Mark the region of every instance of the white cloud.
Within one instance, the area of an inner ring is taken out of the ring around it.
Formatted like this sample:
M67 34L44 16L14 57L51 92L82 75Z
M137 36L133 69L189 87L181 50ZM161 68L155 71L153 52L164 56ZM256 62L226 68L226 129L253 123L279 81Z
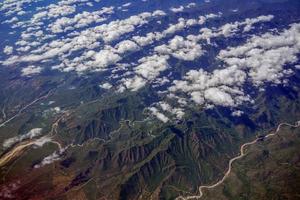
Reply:
M125 40L119 43L115 46L116 51L120 54L123 54L128 52L135 51L139 50L139 46L134 42L129 40Z
M34 168L39 168L52 163L56 161L60 160L60 154L59 154L56 152L54 152L54 153L44 158L41 163L34 166Z
M189 95L191 95L191 99L197 104L201 105L205 103L204 96L203 92L198 91L194 91Z
M202 55L204 51L202 50L201 46L194 41L189 40L184 38L180 36L175 36L174 38L169 41L168 45L163 45L155 47L155 51L161 54L167 54L171 55L176 58L179 59L188 61L192 61L198 58Z
M233 111L231 115L235 117L239 117L243 115L245 113L243 111L237 110L235 111Z
M251 102L250 96L244 93L244 85L248 84L261 87L266 81L275 84L280 83L283 78L294 72L290 69L285 69L285 63L295 63L299 49L299 25L293 25L291 29L276 33L272 32L262 35L254 36L242 45L225 49L220 52L218 58L222 65L213 71L198 70L191 70L180 80L173 81L172 74L166 75L162 73L171 68L167 61L172 57L187 61L194 61L204 54L204 47L211 44L211 39L218 37L233 37L240 33L248 37L257 23L267 22L273 19L273 15L265 15L225 24L220 27L206 28L203 24L210 19L221 17L222 13L209 14L190 19L179 18L177 22L165 26L164 19L158 18L167 14L163 11L145 12L123 19L112 19L102 24L114 11L114 7L104 8L94 11L84 12L80 9L92 4L87 0L62 0L31 12L34 16L29 20L25 20L17 15L31 14L23 8L27 5L40 0L5 0L1 9L7 18L4 23L11 25L16 31L21 30L19 40L14 44L14 48L8 46L2 51L11 57L2 63L7 65L24 62L32 66L22 69L22 75L27 76L41 72L41 67L49 61L58 61L52 68L66 72L75 71L81 74L88 72L108 70L112 71L108 78L116 79L115 85L119 92L127 90L137 91L148 84L154 87L164 86L169 87L168 81L173 84L166 92L165 87L160 87L159 95L165 95L177 99L175 103L156 105L154 112L164 121L173 117L179 118L184 115L183 108L191 102L209 109L215 105L234 107L246 102ZM195 35L171 37L176 33L194 26L201 27L200 32ZM159 20L159 32L144 32L140 27ZM127 53L140 51L143 58L139 57L129 63L121 63ZM196 5L192 3L188 5L170 9L174 12L181 12ZM98 86L106 89L110 89L113 85L109 81ZM127 7L130 3L122 6Z
M158 104L164 112L170 113L171 115L175 115L176 119L181 119L184 115L185 114L183 109L181 108L174 108L169 104L165 102L159 102Z
M171 11L175 13L182 12L184 10L184 6L179 6L181 7L174 7L170 8Z
M217 69L210 73L207 72L202 69L198 70L190 70L186 75L183 80L176 80L172 83L175 84L169 88L169 92L175 93L179 91L186 93L190 96L191 100L197 104L206 106L212 104L231 107L236 106L244 102L250 101L249 97L244 94L241 87L242 87L246 80L246 73L238 69L236 65L228 68L221 69Z
M204 96L205 100L209 102L209 103L213 103L214 105L229 106L234 106L235 104L234 100L233 99L230 94L227 93L218 88L208 88L208 89L204 91Z
M226 37L232 36L234 34L238 31L240 26L244 26L243 32L247 32L251 30L252 30L254 24L262 22L266 22L271 21L274 17L273 15L269 15L265 16L263 15L256 18L246 18L244 21L240 22L228 23L219 28L219 34L223 34Z
M51 164L61 159L61 158L63 154L71 145L67 146L63 148L59 145L59 150L54 152L48 156L47 156L38 164L33 167L35 168L39 168L49 164ZM40 143L45 142L47 142L46 136L45 139L40 142ZM39 145L37 146L42 146L44 143Z
M265 82L280 83L281 78L289 74L289 71L284 70L284 65L288 63L293 63L297 61L297 55L300 50L300 24L293 24L290 29L285 30L278 35L277 34L267 33L260 36L254 36L248 40L246 44L236 47L232 47L221 51L218 57L228 65L231 66L235 65L240 69L246 70L245 69L249 70L248 74L252 80L255 85L260 85Z
M190 100L207 108L216 105L228 107L235 107L243 103L248 102L252 103L250 96L244 93L244 86L249 83L253 86L262 89L262 83L269 82L276 84L281 83L282 78L292 74L293 70L284 68L285 64L289 63L293 63L297 61L297 55L300 51L300 24L294 24L288 29L284 30L278 34L268 33L250 38L246 43L240 46L228 48L219 52L218 58L226 64L220 69L216 69L211 72L204 71L203 69L197 70L189 70L183 80L177 80L173 81L173 85L169 89L174 98L182 92L190 96ZM273 17L263 17L257 21L265 20L269 20Z
M49 136L46 136L42 137L38 139L35 141L34 140L34 145L39 146L37 147L42 147L43 145L52 141L52 137L51 139Z
M94 56L95 60L95 65L99 68L105 68L107 66L114 64L120 60L121 60L121 58L118 54L111 52L113 51L107 50L101 50L100 52L95 54Z
M4 148L8 148L17 143L27 139L31 139L35 137L40 136L42 133L42 128L35 128L33 129L32 129L27 133L23 135L21 135L11 138L4 140L3 145Z
M169 118L167 117L163 114L159 112L157 108L153 107L150 107L149 110L151 111L152 115L153 115L158 119L163 122L166 123L169 121Z
M109 83L104 83L98 86L102 87L100 88L106 89L107 89L107 90L112 88L112 85Z
M30 76L32 75L41 73L42 69L41 67L37 67L37 66L32 65L30 66L29 66L25 68L22 69L22 76Z
M145 57L143 58L138 61L140 64L134 69L135 73L149 80L153 80L157 77L159 76L160 72L165 71L168 67L169 66L167 62L168 58L169 58L168 56L152 55L153 56Z
M104 21L107 19L103 16L105 15L114 13L114 7L103 7L101 10L92 12L87 12L85 11L81 13L75 15L74 17L70 18L65 17L59 18L53 23L50 24L49 27L53 33L58 33L65 32L69 30L73 30L76 28L82 28L87 26L90 24L95 23L99 23Z
M122 82L124 86L128 89L133 91L137 91L146 85L147 81L147 80L139 76L135 76L132 78L128 78L122 79ZM121 92L124 89L120 89Z
M3 50L3 53L7 55L11 55L13 52L13 47L9 46L5 46Z
M49 59L56 57L61 63L57 64L53 69L58 69L66 72L71 71L76 71L80 73L84 71L97 71L105 69L107 66L115 64L122 58L117 54L118 50L121 55L127 51L134 51L138 50L136 45L131 41L121 42L117 48L119 49L115 49L111 47L107 48L107 46L98 53L93 56L87 56L88 51L99 47L101 43L101 39L105 43L109 43L120 38L122 35L127 34L135 30L135 28L148 23L150 19L166 14L162 11L157 10L152 13L146 12L121 20L114 20L107 24L104 24L86 29L80 32L73 32L72 37L60 38L49 43L46 43L41 46L36 48L26 55L18 56L12 56L2 63L5 65L9 65L21 62L45 62ZM23 44L33 45L32 43L27 41L32 37L32 33L23 32L22 34ZM79 51L83 52L75 58L69 58L73 53ZM18 48L21 51L29 51L31 46ZM43 18L45 15L41 15L38 19ZM105 12L110 12L108 8ZM90 17L90 14L86 15ZM64 21L67 18L63 18ZM83 20L81 17L79 20Z
M50 9L48 10L47 15L50 18L62 16L64 16L74 13L76 11L76 7L75 5L69 6L71 5L55 5L53 4L49 6Z

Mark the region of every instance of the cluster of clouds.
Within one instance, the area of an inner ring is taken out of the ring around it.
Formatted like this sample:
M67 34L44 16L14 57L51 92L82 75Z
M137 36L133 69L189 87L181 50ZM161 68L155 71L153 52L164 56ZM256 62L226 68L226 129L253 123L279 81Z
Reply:
M164 101L160 101L151 107L148 108L151 114L161 121L165 123L166 123L172 119L176 118L177 119L182 119L184 116L184 109L179 107L174 107L172 106L168 103Z
M147 12L132 16L126 19L111 21L110 23L97 26L83 30L73 37L63 39L59 39L46 43L32 51L29 54L20 56L12 56L2 63L8 65L21 62L45 62L49 59L56 58L61 61L58 65L54 66L53 69L59 69L63 71L75 71L79 72L91 70L97 71L102 70L109 66L118 62L122 57L118 54L123 54L129 51L136 50L138 49L137 45L132 41L124 41L113 47L108 44L118 39L125 34L127 34L134 31L136 27L141 26L149 22L150 19L164 15L166 14L161 11L154 11L153 13ZM72 53L82 50L82 54L75 58L68 58L72 57ZM104 43L103 49L97 52L93 49L99 48Z
M202 47L196 42L192 40L185 39L184 37L180 36L175 36L174 38L169 41L167 45L166 44L159 46L155 47L155 51L160 54L165 55L171 55L176 58L180 60L192 61L200 57L203 53Z
M258 23L271 21L274 17L273 15L261 15L263 16L259 16L256 18L247 18L242 22L240 22L228 23L222 26L219 30L224 36L230 36L233 34L234 34L239 31L239 27L243 26L243 33L248 32L252 30L254 25Z
M108 44L124 35L134 31L136 27L139 27L147 23L152 18L166 15L167 14L159 9L151 13L147 12L132 16L123 20L115 20L108 23L78 31L76 29L85 27L94 22L99 22L105 20L101 16L105 14L110 14L114 12L114 7L105 7L98 11L90 12L84 12L77 14L72 17L68 16L74 13L79 4L89 1L69 0L63 0L45 7L38 8L38 13L34 14L32 18L24 24L24 28L28 28L21 33L21 39L15 43L19 46L14 49L21 55L12 55L13 46L5 48L3 52L11 56L2 64L9 65L21 62L30 63L37 63L41 66L40 62L45 63L55 58L60 62L52 67L55 70L60 70L65 72L74 71L81 73L87 71L99 71L106 70L107 67L117 64L123 57L125 53L139 51L143 46L151 44L156 41L160 40L176 32L197 24L203 24L205 20L214 17L213 15L202 16L198 19L193 19L185 20L180 18L177 24L171 24L165 31L150 33L145 36L133 36L132 40L125 40L114 46ZM42 69L32 65L22 70L22 75L27 76L40 73ZM57 34L73 29L68 38L59 38L55 39ZM55 20L46 27L45 22L53 17ZM5 1L3 10L9 8L10 1ZM81 55L72 58L73 53L77 52L82 51ZM184 51L189 51L189 45L182 49ZM174 52L173 56L181 56L179 52ZM123 4L124 8L130 6L130 4ZM31 2L22 1L22 5ZM51 31L48 35L45 30ZM184 7L192 7L192 4ZM99 51L94 49L103 48Z
M154 47L152 55L139 59L137 66L133 67L133 71L127 75L136 74L132 77L128 78L124 78L120 81L121 85L118 90L118 91L122 92L128 89L133 91L137 91L148 83L156 82L160 82L158 79L161 73L168 69L169 67L168 61L171 56L180 60L192 61L200 57L204 52L199 44L194 40L190 40L188 37L186 38L177 35L169 40L168 44L161 45ZM220 12L218 15L214 14L209 14L204 16L200 16L198 19L187 19L179 18L178 23L169 25L168 28L161 32L148 33L146 36L134 36L133 40L141 47L152 44L156 41L159 41L166 37L174 34L178 31L186 29L192 26L204 24L208 19L216 18L221 16ZM165 80L160 83L165 83L169 81Z
M16 17L17 13L14 13L15 16L2 22L2 24L7 23L17 31L10 32L9 34L15 34L16 32L21 32L20 40L15 43L15 52L20 55L24 55L26 52L30 56L43 53L47 50L47 46L51 41L55 41L56 44L62 42L67 42L78 33L76 29L82 28L88 26L93 23L97 24L106 20L114 12L112 7L103 7L99 10L92 12L83 11L82 13L78 13L76 9L91 2L88 0L62 0L44 7L35 7L32 5L38 1L27 0L13 1L5 0L0 8L0 12L2 11L5 15L10 16L9 14L13 7L18 7L18 10L22 10L26 17L24 18L20 18ZM69 30L75 30L69 36L68 40L60 40L61 38L60 33ZM34 11L25 11L26 7L30 5L37 10ZM19 57L15 56L16 60ZM40 57L44 62L43 57ZM8 54L4 52L4 54L10 55ZM35 58L38 59L37 55ZM94 2L99 2L98 0Z
M48 10L43 11L36 14L33 17L34 22L37 22L41 20L39 19L45 18L47 19L56 18L69 15L70 14L75 13L76 9L76 5L61 5L51 4L48 6Z
M179 13L184 11L185 9L195 7L196 5L196 3L190 3L185 6L181 5L183 6L175 7L171 7L170 10L175 13Z
M167 55L162 56L157 54L154 54L154 55L146 57L141 58L138 62L139 64L134 69L134 71L136 75L132 78L125 78L121 79L122 85L119 89L120 92L122 92L126 89L133 90L131 91L136 91L143 87L149 82L153 81L154 80L159 76L161 72L165 71L169 66L167 61L170 57Z
M222 13L215 14L211 13L203 16L199 16L198 18L194 19L193 18L189 19L179 18L177 23L173 24L170 24L166 29L161 32L151 32L146 34L146 36L134 36L132 39L138 44L143 47L152 44L156 41L159 41L178 32L189 28L198 25L203 25L207 20L221 17Z
M281 83L282 78L294 72L290 69L284 69L285 64L292 63L296 62L298 60L297 55L300 51L300 24L292 24L290 28L285 30L277 35L278 34L268 33L264 34L261 36L254 36L248 40L246 44L236 47L232 47L225 50L222 50L218 56L218 58L228 65L231 66L237 66L240 70L248 71L248 75L253 83L253 84L257 86L262 85L266 82L270 82L278 84Z
M22 40L16 43L22 47L17 48L18 51L27 52L32 49L31 53L19 56L13 55L2 63L8 65L14 64L20 62L46 62L56 57L61 62L51 68L56 69L66 72L73 71L80 73L87 71L101 71L110 66L115 65L120 61L126 53L139 51L143 47L151 44L188 27L196 25L202 25L208 19L220 16L212 14L199 17L199 19L186 19L180 18L177 24L171 24L167 29L162 32L157 32L149 33L145 36L133 36L131 40L125 40L120 42L114 46L108 44L118 39L123 35L134 31L136 27L146 24L150 18L167 15L162 10L157 10L152 13L146 12L128 18L123 20L116 20L106 24L86 29L80 32L72 32L74 37L54 40L43 44L42 40L46 40L53 36L45 37L41 26L38 31L32 28L29 30L35 32L34 36L42 39L31 43L30 41L33 35L27 31L22 33ZM85 20L85 17L94 19L94 15L99 15L113 12L113 7L109 7L92 13L78 14L71 18L64 17L56 19L56 21L48 26L49 29L56 30L51 33L58 33L62 31L72 29L78 27L82 27L92 21ZM177 37L170 41L169 50L175 50L172 54L176 58L191 59L200 55L199 50L200 46L190 41L183 41L177 46L178 50L174 49L174 42L181 39ZM57 5L52 5L46 10L34 15L32 21L38 24L39 20L49 15L53 16L58 12L52 11L48 14L49 10L57 8ZM42 68L30 66L22 70L22 75L27 76L40 73ZM130 81L138 86L140 81L145 86L142 77L138 77ZM72 57L72 53L83 50L83 53L75 58ZM75 6L65 2L62 4L57 4L61 6ZM105 43L100 51L93 50L102 46L101 40ZM137 90L137 88L129 87L133 90ZM77 23L81 20L86 23ZM162 57L169 57L167 55ZM193 48L195 46L198 48Z
M289 29L286 29L279 33L266 33L260 36L253 36L243 45L235 47L230 47L224 50L221 50L217 58L223 62L225 65L211 72L206 71L202 69L196 70L191 70L184 76L183 80L174 80L172 86L168 88L170 98L174 98L178 100L178 104L184 107L187 101L191 100L196 104L204 107L208 109L217 106L221 106L234 108L246 102L253 103L253 101L249 95L245 93L244 88L249 83L254 87L262 88L266 83L273 84L279 84L287 82L284 78L294 73L291 68L285 69L286 64L292 64L298 61L297 55L300 51L300 24L292 24ZM244 112L239 110L234 110L232 113L233 116L241 116ZM154 115L159 115L157 109Z
M93 23L98 23L106 21L107 19L108 18L104 17L106 15L115 13L114 12L114 7L110 6L112 7L105 7L100 10L92 12L83 11L82 13L77 14L73 17L66 17L58 18L55 22L50 24L49 27L52 33L60 33L74 30L76 29L85 27Z
M27 133L23 135L19 135L5 140L4 141L2 146L6 149L9 148L15 144L23 141L29 139L33 139L33 138L41 135L42 133L42 128L36 128L32 129Z
M42 1L43 0L4 0L0 5L0 11L5 12L6 17L7 16L18 15L23 15L25 11L23 9L24 6L30 4Z
M202 56L205 52L202 48L200 42L204 40L210 43L211 38L222 36L225 37L232 37L238 30L237 28L224 31L224 27L228 27L226 24L215 30L214 29L202 28L199 35L189 35L184 37L176 35L165 44L154 47L154 54L150 56L140 59L137 67L133 67L133 72L134 76L129 78L124 78L120 81L121 85L118 90L122 92L126 89L136 91L143 87L148 83L154 82L159 77L161 73L169 68L168 61L170 57L173 57L180 60L189 61L194 61ZM162 32L149 33L146 37L132 37L140 46L152 44L154 40L158 40L191 26L204 24L208 19L212 19L220 17L222 13L218 13L218 15L214 14L210 14L203 16L201 16L197 19L190 19L186 20L182 18L179 19L177 24L171 25L165 30ZM256 18L248 18L241 22L235 22L236 26L237 27L241 26L245 28L246 26L251 27L256 23L261 22L269 21L274 17L270 15L271 16L260 16ZM155 58L154 62L148 62L140 64L142 60L146 60L149 58ZM250 28L246 29L250 31Z
M24 6L38 2L40 0L5 0L1 5L0 11L11 18L2 23L8 23L15 27L22 27L19 41L14 45L4 46L3 53L8 58L1 63L5 65L10 65L20 63L26 63L27 67L21 69L21 76L32 76L42 72L44 64L51 61L52 69L67 72L74 71L80 74L108 70L112 72L105 82L98 85L104 89L113 89L119 92L123 92L127 90L137 91L148 84L154 87L168 85L163 91L159 91L161 95L176 100L176 105L167 101L156 102L148 110L161 121L166 122L173 118L179 119L183 117L185 108L189 102L208 108L216 106L224 106L233 108L245 103L253 103L252 99L244 90L245 85L249 83L255 87L261 87L266 83L279 84L286 81L284 78L292 74L293 70L284 68L287 64L296 62L299 51L299 24L292 24L291 27L280 32L273 31L260 35L255 35L251 32L260 23L266 23L272 21L274 15L264 15L224 24L218 27L207 28L203 25L209 20L213 20L221 17L223 13L209 14L190 19L180 18L174 24L170 24L161 31L147 32L139 31L150 22L160 24L167 12L159 10L137 14L124 19L117 19L108 21L110 16L118 10L129 9L132 4L126 3L116 8L112 7L103 7L99 10L89 11L81 11L80 5L89 6L94 5L88 0L62 0L44 7L37 8L36 12L30 20L21 21L18 15L24 15ZM195 61L207 53L205 50L207 46L214 46L211 41L216 37L231 38L242 35L249 39L242 45L221 50L215 59L222 64L214 71L205 71L202 66L195 70L191 70L178 80L174 80L172 74L161 76L165 72L173 68L169 63L171 58L188 62ZM195 2L187 5L171 8L171 12L177 13L196 6ZM183 36L175 34L193 27L200 27L198 33ZM136 52L141 52L135 60L129 62L124 59ZM244 112L234 109L232 116L240 116Z
M55 18L61 16L63 16L74 13L76 11L76 7L82 5L90 3L89 0L62 0L58 2L56 3L58 4L53 3L47 6L43 7L36 7L36 10L41 12L36 13L33 19L38 20L33 22L35 22L40 23L39 19L46 18L48 15L48 18ZM33 11L27 10L26 7L31 6L39 2L41 2L44 0L4 0L4 1L0 3L0 11L7 17L11 17L11 18L1 23L14 23L17 25L13 27L18 27L22 26L27 23L25 23L21 22L21 16L29 14ZM99 2L101 0L95 0L95 2Z
M251 99L246 95L245 95L241 88L245 82L247 78L246 72L239 70L237 66L232 66L221 69L217 69L212 72L207 72L202 69L198 70L191 70L184 76L183 80L174 80L172 85L168 90L173 93L182 92L189 95L191 99L197 104L202 105L208 103L208 107L210 104L224 106L233 106L238 105L245 101L249 101Z
M232 116L238 117L243 115L243 111L235 109L245 103L254 103L250 96L244 92L245 85L249 83L254 87L261 89L266 83L273 84L280 84L288 82L285 78L293 74L293 69L284 67L288 64L292 64L298 61L298 55L300 51L300 24L291 24L289 28L278 33L273 30L262 35L254 35L244 44L240 46L228 48L220 51L217 59L224 63L220 68L210 72L206 71L201 68L198 70L190 70L183 78L183 80L174 80L171 87L168 88L168 97L176 100L181 109L186 107L189 100L207 109L217 106L221 106L233 108ZM217 29L201 29L199 35L190 35L186 38L191 41L197 41L206 40L209 44L211 38L222 36L225 37L233 37L242 28L243 33L252 30L254 24L261 22L268 22L275 16L269 15L246 20L242 22L237 22L230 24L226 24ZM166 122L170 120L169 116L174 115L173 109L178 109L170 107L166 110L162 109L159 103L149 108L152 114L161 121ZM173 55L172 48L167 48L173 43L169 41L169 45L162 45L164 50L160 50L161 47L156 47L157 52L166 55ZM179 36L175 36L180 42L184 41L183 37ZM183 114L174 118L180 119ZM199 56L195 56L195 58L185 60L194 60ZM196 52L201 52L200 49ZM190 58L186 55L185 58Z
M231 23L227 23L218 28L209 28L205 27L200 29L200 34L196 35L189 35L188 38L189 40L193 40L197 42L205 40L208 44L211 44L211 39L219 37L224 37L226 38L233 37L237 34L241 32L241 34L245 34L252 30L256 24L261 23L263 23L271 21L274 17L273 15L262 15L255 18L246 18L245 20L241 21L236 21ZM207 16L211 18L217 16L213 14Z

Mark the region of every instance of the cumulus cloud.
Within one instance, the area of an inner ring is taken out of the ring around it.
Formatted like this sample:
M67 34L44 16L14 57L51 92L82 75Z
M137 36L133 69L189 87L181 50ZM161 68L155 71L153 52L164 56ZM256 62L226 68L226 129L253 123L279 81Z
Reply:
M150 107L149 110L151 111L152 115L153 115L158 119L163 122L166 123L169 121L169 118L164 115L165 114L160 113L158 109L154 107Z
M160 101L151 107L147 109L152 112L151 113L151 114L161 121L165 123L169 121L169 120L173 118L178 119L182 119L185 113L183 108L178 107L174 107L172 106L168 103L164 101Z
M218 58L225 63L221 69L216 69L211 72L204 71L203 69L197 70L190 70L182 80L174 80L173 85L168 90L173 94L180 94L180 92L189 95L192 101L207 108L209 108L214 105L229 107L235 107L245 102L253 102L250 96L244 93L244 85L250 83L255 87L261 87L262 83L269 82L275 84L279 84L284 77L292 74L291 69L285 69L285 65L289 63L294 63L298 60L297 55L300 51L300 24L292 24L290 28L284 30L278 34L270 33L266 33L260 36L253 36L243 45L235 47L231 47L220 51ZM273 17L264 17L253 21L269 20ZM235 112L232 116L238 116L242 112ZM176 95L172 97L177 97Z
M95 54L94 56L95 60L95 65L99 68L103 68L110 65L114 64L120 60L121 60L121 58L118 54L111 52L113 51L107 50L101 50L100 52Z
M208 19L216 18L221 16L221 14L219 14L217 15L212 13L204 16L201 16L197 19L189 19L179 18L177 23L173 24L170 24L166 29L161 32L151 32L146 34L146 36L134 36L132 39L141 46L144 46L149 45L166 37L174 34L179 31L183 30L196 25L201 25L205 23Z
M34 168L40 168L53 163L61 159L61 158L64 153L69 147L71 145L67 146L63 148L62 148L59 146L60 149L45 157L40 163L35 165ZM45 139L40 142L46 142L46 136Z
M239 31L239 27L244 26L243 31L243 32L247 32L251 30L252 30L254 24L258 23L271 21L274 17L273 15L266 15L268 16L261 15L263 16L259 16L256 18L246 18L244 21L240 22L228 23L219 28L219 34L223 34L226 37L230 36L234 34L238 31Z
M42 69L41 67L32 65L27 67L22 69L22 76L30 76L32 75L41 73Z
M190 93L191 97L192 100L197 104L201 105L205 103L204 96L203 92L198 91L194 91Z
M181 7L174 7L170 8L171 11L175 13L182 12L184 10L184 6L179 6Z
M108 43L118 39L123 35L134 31L136 27L141 26L148 23L150 19L166 14L162 11L157 10L153 12L144 12L137 15L133 15L128 18L120 20L114 20L107 24L100 25L83 30L80 32L73 32L74 35L70 37L57 39L49 43L46 43L38 48L34 48L29 54L22 56L12 56L2 63L5 65L9 65L21 62L47 62L47 60L56 57L60 63L52 68L67 72L70 71L76 71L80 73L84 71L92 70L97 71L102 70L106 67L118 62L121 58L118 54L125 53L129 51L138 51L138 46L132 41L127 40L118 44L115 49L112 47L105 48L91 56L89 55L90 50L100 47L101 42ZM24 46L17 48L21 51L30 51L32 43L26 42L34 35L31 33L22 32L22 36L23 41L19 41L19 44L23 43ZM84 16L79 16L71 19L63 18L58 19L64 24L66 21L75 20L77 25L80 20L84 20ZM75 58L69 58L74 52L78 53L79 51L83 52ZM106 13L111 12L110 7L105 10L101 10L101 13L105 12ZM93 14L89 13L83 15L88 18L90 15L94 19ZM36 18L35 20L45 17L42 15ZM72 28L76 27L76 25L72 25ZM42 31L40 36L43 36ZM66 26L69 26L67 22Z
M205 100L209 102L209 103L213 103L214 105L229 106L234 106L235 104L234 100L233 99L230 94L227 93L223 91L219 88L208 88L208 89L204 91L204 96Z
M234 111L230 114L234 117L239 117L243 115L245 113L243 111L237 110L235 111Z
M191 8L196 6L196 3L192 2L193 3L190 3L184 6L182 5L178 7L171 7L170 10L171 11L175 13L179 13L184 11L186 7L187 8Z
M122 82L124 86L128 89L133 91L137 91L146 85L147 81L147 80L139 76L135 76L132 78L126 78L122 79ZM123 86L120 86L122 87L118 90L121 92L125 91L124 90Z
M243 33L248 32L252 29L255 24L260 23L271 21L274 17L273 15L265 15L267 16L262 15L255 18L247 18L243 21L236 21L231 23L227 23L218 28L207 28L205 27L200 29L200 34L196 35L189 35L187 38L196 42L200 41L201 40L206 40L209 45L211 40L213 38L214 38L222 36L225 37L232 37L237 33L241 31L241 28L243 28ZM209 14L205 16L201 16L199 20L200 22L203 21L203 23L208 19L213 18L220 17L221 13L217 14L219 15L213 14Z
M40 168L44 166L52 163L56 161L60 160L60 154L56 152L54 152L54 153L44 158L41 163L34 166L34 168Z
M137 74L145 78L145 79L152 80L159 76L160 72L165 71L168 67L169 66L167 61L169 57L168 56L152 55L153 56L145 57L143 58L138 61L140 64L134 69L136 74Z
M186 93L190 96L191 100L200 105L206 105L212 104L231 107L236 106L246 101L250 101L249 97L243 93L241 86L245 83L246 77L246 73L238 69L236 65L228 68L221 69L217 69L210 73L203 70L204 69L196 70L190 70L186 75L183 80L176 80L172 83L175 84L169 88L169 92L175 93L179 91Z
M106 89L107 89L107 90L112 88L112 85L109 83L104 83L98 86L102 87L100 88Z
M4 140L3 145L4 148L9 148L15 144L22 141L27 139L31 139L35 137L40 136L42 133L42 128L36 128L32 129L27 133L23 135L21 135L11 138Z
M34 141L34 145L39 146L37 147L42 147L43 145L52 141L52 137L51 139L49 136L46 136L42 137Z
M158 104L163 111L175 116L177 119L181 119L184 115L185 114L183 109L181 108L172 107L171 105L166 102L159 102Z
M146 85L147 83L152 82L158 77L159 77L160 73L166 70L169 66L167 61L170 57L166 55L162 55L154 54L154 55L141 58L138 62L139 63L134 69L135 76L131 78L125 78L121 79L122 85L119 90L120 91L124 91L124 86L128 89L133 91L137 91Z
M278 35L277 34L267 33L260 36L254 36L248 40L246 44L236 47L232 47L221 51L218 56L220 60L224 61L227 65L232 66L238 66L238 69L249 70L248 74L251 78L253 83L256 85L260 85L266 82L280 83L281 78L291 73L287 70L283 70L286 63L293 63L297 61L297 55L300 50L300 24L293 24L289 29L285 30Z
M62 0L39 8L31 14L24 7L40 0L5 0L0 9L8 19L4 22L16 30L20 30L20 39L12 46L6 46L2 52L10 57L1 64L7 65L27 62L30 66L22 69L22 76L29 76L41 72L43 64L51 60L56 62L52 68L66 72L75 71L81 74L88 72L111 70L109 77L105 77L108 82L98 85L104 89L110 89L112 85L109 79L115 79L114 85L120 93L126 90L137 91L148 84L154 87L165 86L160 88L159 95L177 99L176 103L161 102L153 105L152 113L163 121L173 118L181 118L184 114L184 106L191 102L209 109L215 105L234 107L246 102L252 102L251 97L244 92L245 83L262 88L263 83L269 82L273 84L281 83L282 78L290 75L294 71L285 67L286 64L295 63L299 52L299 25L292 25L289 29L276 33L272 32L251 37L246 43L239 46L226 48L221 51L216 59L222 64L216 69L208 72L202 69L188 71L180 80L174 80L171 74L167 75L162 73L173 67L168 64L170 57L186 61L194 61L205 53L204 49L215 37L233 37L240 33L248 37L257 24L270 21L275 17L271 15L264 15L224 24L219 27L208 28L203 26L208 20L221 17L222 13L209 14L189 19L180 18L175 22L166 26L162 17L166 15L165 11L158 10L151 12L145 12L122 19L108 19L116 10L112 7L103 7L99 10L85 11L81 8L94 5L86 0ZM154 21L159 21L160 31L146 32L139 29ZM200 32L194 35L180 36L175 34L191 27L200 27ZM133 62L125 63L128 59L122 59L130 53L135 52L143 50ZM171 8L172 12L181 12L196 5L192 3L187 5ZM25 14L32 15L31 19L25 20L20 16ZM120 9L130 6L130 2L120 7ZM300 68L294 65L293 69ZM171 13L172 16L179 16ZM166 92L165 87L169 87Z
M169 41L168 45L163 45L155 47L155 51L158 53L163 54L169 54L176 58L181 60L192 61L198 58L202 55L204 51L202 50L201 46L194 41L189 40L184 38L180 36L175 36L174 38Z
M139 46L134 42L129 40L125 40L119 43L115 46L116 51L120 54L122 54L133 51L137 51L139 48Z
M3 53L7 55L11 55L13 52L13 47L9 46L5 46L3 50Z
M98 11L90 12L85 11L81 13L77 14L73 17L65 17L59 18L53 23L49 24L49 29L54 33L58 33L65 32L70 30L74 30L76 28L82 28L87 26L90 24L95 23L99 23L104 21L108 18L103 17L106 15L114 13L114 7L103 7L102 9Z

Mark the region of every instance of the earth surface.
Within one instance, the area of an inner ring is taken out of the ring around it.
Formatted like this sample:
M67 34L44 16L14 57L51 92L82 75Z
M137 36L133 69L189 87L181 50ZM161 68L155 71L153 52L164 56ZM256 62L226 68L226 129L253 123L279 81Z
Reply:
M300 1L296 0L176 0L0 0L0 199L107 200L168 199L232 199L299 199L300 173L300 124ZM228 169L229 161L239 155L241 146L254 140L258 142L245 148L245 156L233 163L231 172L223 183L216 187L203 190L203 196L199 196L199 186L212 185L221 180ZM288 123L284 126L275 131L281 123ZM270 139L264 136L275 133Z

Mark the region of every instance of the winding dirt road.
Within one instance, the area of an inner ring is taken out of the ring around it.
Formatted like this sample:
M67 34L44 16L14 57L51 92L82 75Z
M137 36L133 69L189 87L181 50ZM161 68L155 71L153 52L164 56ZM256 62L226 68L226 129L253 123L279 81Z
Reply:
M203 190L206 189L212 189L218 186L223 183L230 174L232 169L232 166L233 162L242 158L246 155L245 151L246 147L247 147L256 143L260 140L258 139L256 139L251 142L246 143L241 146L240 149L240 154L230 160L228 165L228 169L221 180L220 179L217 183L210 185L203 185L199 187L199 195L188 196L186 197L180 196L175 199L177 200L181 200L200 199L203 195ZM280 129L283 125L296 128L299 127L300 127L300 121L297 121L294 125L287 123L283 123L279 124L275 132L273 133L271 133L265 136L265 138L268 138L276 135L280 130Z

